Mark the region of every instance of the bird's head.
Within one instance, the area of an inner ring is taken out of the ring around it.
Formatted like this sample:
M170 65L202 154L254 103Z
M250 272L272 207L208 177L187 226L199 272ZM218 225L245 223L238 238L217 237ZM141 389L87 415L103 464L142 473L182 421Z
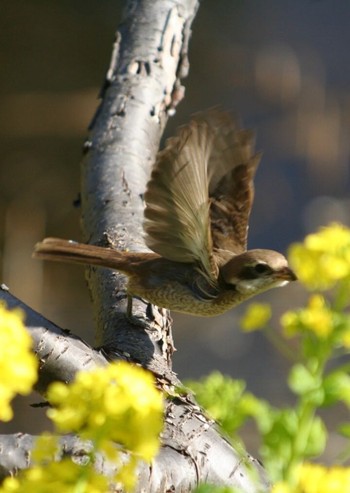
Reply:
M234 285L237 291L248 296L256 294L274 287L280 287L288 284L288 282L298 280L293 271L289 268L287 260L283 255L275 251L269 250L256 249L247 251L232 258L220 269L221 274L225 282L230 285Z

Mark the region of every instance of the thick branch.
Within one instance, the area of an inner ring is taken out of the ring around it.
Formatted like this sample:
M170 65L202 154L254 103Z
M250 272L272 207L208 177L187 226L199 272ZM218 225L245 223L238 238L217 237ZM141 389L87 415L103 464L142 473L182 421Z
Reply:
M111 63L102 93L103 100L91 125L91 133L85 147L86 151L82 172L82 192L83 226L85 239L90 242L114 246L119 249L146 250L143 240L142 226L143 216L143 195L167 117L179 101L182 92L180 78L187 73L187 48L191 23L197 7L197 0L144 0L137 2L128 2L122 22L117 33ZM147 304L134 300L134 310L143 320L148 319L146 330L148 341L141 335L142 331L125 321L125 278L111 271L99 269L89 271L88 277L101 344L112 349L116 347L134 355L142 365L159 372L162 358L165 373L170 365L173 348L168 316L164 310L147 310ZM155 367L154 354L160 357Z
M198 484L198 472L201 468L203 461L209 460L217 463L217 474L208 476L207 481L213 484L226 484L223 480L224 472L227 477L235 475L235 486L245 492L253 493L257 490L249 474L237 473L229 462L223 462L208 449L207 457L195 455L189 460L187 456L179 453L170 447L163 447L156 459L150 464L140 463L138 467L138 486L134 493L153 491L163 493L167 491L190 491ZM26 434L17 434L15 435L0 435L0 480L19 469L24 469L31 466L31 454L36 437ZM72 435L67 435L60 438L60 451L57 457L70 456L77 464L84 464L87 459L92 447L91 442L83 441ZM115 475L118 465L109 461L100 454L96 454L96 469L99 473L109 476ZM246 465L253 464L253 459L249 458ZM129 455L124 454L126 460ZM254 464L255 468L261 466Z

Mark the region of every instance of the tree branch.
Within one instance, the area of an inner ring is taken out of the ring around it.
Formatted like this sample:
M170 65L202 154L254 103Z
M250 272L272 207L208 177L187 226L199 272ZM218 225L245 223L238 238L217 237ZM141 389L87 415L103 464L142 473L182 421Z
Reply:
M191 23L197 8L197 0L185 0L174 2L169 0L145 1L128 2L122 22L117 33L107 77L101 92L103 99L90 127L91 133L85 145L86 152L82 169L82 223L86 241L114 247L122 250L145 251L142 226L143 216L143 196L167 118L181 99L183 92L181 79L188 71L187 51ZM110 349L121 348L127 353L131 352L142 365L154 371L167 373L171 365L173 346L168 314L165 310L152 308L138 299L134 301L135 312L143 321L147 342L139 328L132 325L125 319L125 277L105 269L89 269L87 276L94 304L94 309L99 336L99 342Z

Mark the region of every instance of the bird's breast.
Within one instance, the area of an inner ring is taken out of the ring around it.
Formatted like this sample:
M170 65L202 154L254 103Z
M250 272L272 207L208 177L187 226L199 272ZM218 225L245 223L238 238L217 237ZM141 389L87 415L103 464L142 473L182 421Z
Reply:
M149 282L140 282L136 277L130 277L128 285L128 292L132 295L141 297L153 304L177 312L206 317L218 315L223 313L242 301L242 295L233 289L220 291L212 292L203 291L198 292L198 287L190 283L185 283L174 280L166 280L159 278L158 281L154 279L148 279Z

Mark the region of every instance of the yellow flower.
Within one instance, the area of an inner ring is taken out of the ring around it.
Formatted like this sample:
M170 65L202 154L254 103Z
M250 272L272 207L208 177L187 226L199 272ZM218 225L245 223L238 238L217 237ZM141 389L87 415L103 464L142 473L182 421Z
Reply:
M316 251L324 251L336 254L344 250L348 250L350 246L350 229L342 225L337 223L333 223L328 226L321 228L319 232L312 234L308 235L305 241L306 246L310 249Z
M334 328L332 311L327 306L324 298L320 295L314 295L310 297L307 308L296 311L289 311L282 315L281 319L281 323L287 336L291 336L301 330L306 330L313 333L321 339L327 338L332 332Z
M350 467L344 467L336 466L328 468L321 465L305 463L301 465L299 472L298 485L297 491L304 493L341 493L350 492Z
M48 432L44 432L36 439L32 454L32 459L37 463L43 462L46 463L54 459L59 449L59 442L58 437Z
M350 230L344 226L339 224L331 224L330 226L323 228L318 232L307 236L303 244L297 243L291 246L289 252L289 256L290 262L300 280L310 289L327 289L331 287L338 281L350 278Z
M30 492L41 493L53 493L57 492L74 493L80 492L87 493L106 493L108 491L108 478L97 473L91 463L84 466L76 464L68 458L64 458L63 461L46 463L41 466L34 466L24 471L17 477L9 477L5 479L0 489L0 493L26 493Z
M10 402L17 392L24 395L29 394L37 378L37 361L31 350L32 344L32 340L23 323L23 313L19 310L8 311L4 305L0 303L0 373L1 377L0 384L0 419L6 421L12 419L13 413L10 406Z
M162 394L155 388L153 376L144 370L124 362L115 362L104 368L98 368L90 372L82 372L78 373L74 382L68 386L58 382L51 385L48 392L48 398L55 408L48 411L48 415L55 423L59 431L66 432L79 432L83 438L94 440L99 447L103 448L104 443L110 454L109 439L121 444L127 449L148 461L154 457L159 448L159 434L162 428L163 403Z
M270 305L262 303L251 303L248 307L244 315L240 321L241 328L245 331L251 331L259 329L265 327L267 323L271 317L271 309Z
M24 493L30 491L42 493L61 491L68 493L104 493L109 490L109 482L121 484L127 492L134 487L136 480L136 469L139 459L150 461L159 450L159 436L163 423L163 395L156 389L153 376L147 371L124 362L117 362L103 368L97 368L89 372L79 372L74 382L68 386L57 381L48 388L48 398L55 407L47 412L60 432L77 432L81 438L91 440L93 445L85 465L75 464L69 457L57 462L58 440L54 435L44 434L37 440L33 453L33 459L36 465L20 474L17 478L7 478L0 489L0 493ZM95 452L102 452L119 466L115 477L107 478L98 474L94 467ZM131 453L127 462L122 460L120 448L115 444L121 445Z
M310 331L315 333L319 338L325 338L332 332L333 328L332 314L331 310L327 306L325 300L321 295L312 295L309 300L308 307L304 310L302 310L301 317L301 321L304 327Z

